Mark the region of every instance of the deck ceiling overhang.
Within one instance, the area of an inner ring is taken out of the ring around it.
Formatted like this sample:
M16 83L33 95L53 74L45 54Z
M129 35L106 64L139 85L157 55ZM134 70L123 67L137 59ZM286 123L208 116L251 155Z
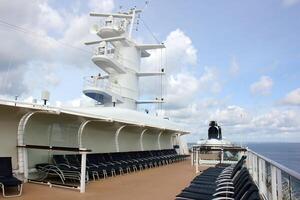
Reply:
M121 119L110 117L105 116L97 114L81 112L82 111L77 111L70 109L60 108L56 107L39 105L31 103L21 102L12 101L6 100L1 100L0 98L0 105L16 107L30 111L42 111L45 113L49 112L49 114L52 113L59 115L62 113L75 116L82 117L86 118L86 120L96 120L108 122L114 122L126 125L133 126L143 127L147 128L163 130L177 133L181 135L189 134L191 132L179 128L175 128L159 126L154 125L150 123L143 123L135 121L129 120Z
M174 129L167 127L155 126L150 124L144 123L135 122L130 120L119 119L115 118L109 118L105 116L98 115L85 113L83 112L74 111L66 109L61 109L63 110L59 110L63 113L78 116L85 117L92 120L96 121L98 120L102 122L113 122L123 124L123 125L134 126L145 128L155 129L173 132L179 133L181 135L189 134L191 132L183 130L179 129Z

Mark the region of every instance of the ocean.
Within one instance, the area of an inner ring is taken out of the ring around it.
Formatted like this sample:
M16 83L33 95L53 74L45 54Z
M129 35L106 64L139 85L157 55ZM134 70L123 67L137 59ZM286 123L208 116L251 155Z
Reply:
M245 146L247 146L254 151L281 164L299 173L300 173L300 143L249 143Z

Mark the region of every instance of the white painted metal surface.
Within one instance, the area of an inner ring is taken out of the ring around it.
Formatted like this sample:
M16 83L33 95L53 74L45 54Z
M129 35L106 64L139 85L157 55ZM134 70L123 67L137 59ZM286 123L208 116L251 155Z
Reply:
M116 130L115 136L115 140L116 152L119 152L120 151L119 144L119 135L122 129L126 127L128 125L124 125L120 127Z
M114 122L111 120L85 120L87 121L83 121L80 126L78 130L78 147L80 148L84 148L82 142L82 138L83 132L87 124L91 122Z
M161 136L162 135L164 131L160 131L158 135L158 149L161 150L161 144L160 140Z
M79 153L81 154L81 170L80 185L80 193L85 193L86 183L86 160L87 154L88 153L84 152Z
M110 106L121 107L136 110L139 96L139 77L147 76L164 75L162 72L149 72L151 73L140 72L140 66L141 58L151 55L145 50L156 49L160 49L165 48L164 44L136 44L132 39L132 31L135 24L136 14L142 11L134 8L127 13L108 14L106 13L91 13L90 16L101 17L106 17L105 24L99 27L94 25L92 32L97 34L102 39L89 42L86 42L86 45L97 45L95 49L96 54L92 56L92 60L94 63L108 74L110 85L118 84L119 91L113 90L113 88L105 88L105 90L100 85L96 88L92 88L88 85L85 86L83 92L88 96L100 102L105 106L112 107ZM113 96L121 96L117 102L112 102ZM149 103L162 103L158 101L152 101ZM103 96L107 98L99 98Z
M22 117L20 120L18 127L17 136L18 152L18 173L22 174L23 172L24 177L24 181L27 181L28 177L28 160L27 149L21 147L24 146L24 135L26 130L26 126L28 122L33 115L37 113L55 114L59 114L59 112L45 111L31 111L22 116Z
M141 151L144 151L143 138L143 136L148 129L144 129L141 133L140 138L140 143Z

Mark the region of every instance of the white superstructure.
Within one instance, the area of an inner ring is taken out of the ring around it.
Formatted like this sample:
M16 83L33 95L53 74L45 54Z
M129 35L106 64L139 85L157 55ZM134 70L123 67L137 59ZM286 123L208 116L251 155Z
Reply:
M164 70L162 69L158 72L144 72L140 71L141 58L150 57L150 53L146 50L166 48L163 44L137 44L132 38L132 32L135 21L141 10L132 9L126 13L107 14L105 13L91 13L90 15L93 17L105 18L104 23L100 26L94 25L90 31L100 37L100 39L95 41L86 42L85 45L96 45L94 53L91 60L108 75L97 75L85 78L85 82L83 91L85 95L95 100L102 105L106 107L121 107L136 110L137 104L146 103L162 103L164 99L149 100L143 101L139 99L139 78L145 76L151 76L164 75Z

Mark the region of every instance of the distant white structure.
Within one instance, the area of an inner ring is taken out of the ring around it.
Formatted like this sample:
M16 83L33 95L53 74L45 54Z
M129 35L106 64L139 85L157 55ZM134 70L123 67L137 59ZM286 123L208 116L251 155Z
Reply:
M233 144L231 142L224 139L223 139L222 135L222 131L220 126L218 125L216 121L211 121L209 125L208 134L208 139L204 140L200 140L196 143L199 145L204 146L209 146L213 147L214 146L218 146L218 147L222 146L226 147L227 146L233 146Z
M85 45L96 45L95 52L91 60L100 68L108 74L104 76L98 75L85 78L85 82L83 92L86 95L106 107L118 107L132 109L136 109L138 104L153 103L163 103L163 99L149 100L143 101L139 99L139 77L150 76L164 75L163 69L159 72L141 72L140 69L141 58L149 57L150 53L146 50L165 48L164 44L138 44L132 40L132 30L136 19L141 10L133 9L126 13L107 14L105 13L91 13L90 16L97 17L105 17L105 21L102 26L94 25L91 29L91 33L95 34L100 37L100 40L86 42Z

